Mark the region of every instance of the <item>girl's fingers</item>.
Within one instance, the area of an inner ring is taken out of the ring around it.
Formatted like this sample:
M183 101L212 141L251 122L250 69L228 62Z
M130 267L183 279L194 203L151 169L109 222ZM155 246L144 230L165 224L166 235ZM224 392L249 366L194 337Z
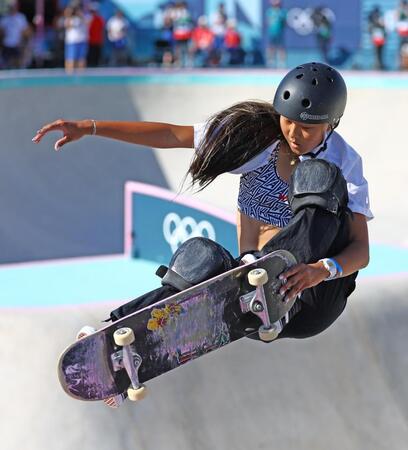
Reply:
M300 271L303 266L303 264L297 264L295 265L286 271L282 273L279 277L280 280L283 281L287 280L288 278L293 276L294 275Z
M300 294L303 292L300 290L299 290L295 292L290 292L289 294L285 296L284 301L286 303L288 303L293 300Z
M54 148L57 151L64 145L69 142L70 142L70 138L68 136L64 136L64 137L60 139L55 143Z
M58 120L48 124L47 124L40 129L39 131L45 134L46 133L50 131L61 130L62 130L63 127L65 123L66 122L62 120Z
M56 131L60 130L63 131L64 122L62 120L58 120L56 121L51 123L44 126L37 131L36 134L32 140L34 142L38 143L45 134L51 131Z
M297 282L294 282L289 285L282 286L280 290L279 291L280 295L291 295L290 293L297 290L300 283L300 282L295 281Z
M286 303L292 300L303 290L304 286L304 284L301 277L296 278L295 280L293 276L290 281L285 285L281 287L280 292L280 294L285 296L284 298L284 302Z
M296 298L297 292L293 289L292 289L285 295L284 300L283 298L284 303L288 303L295 298Z
M295 274L297 275L293 275L288 278L284 277L281 281L282 281L282 285L279 291L280 294L283 295L287 292L289 291L300 282L302 278L301 275Z

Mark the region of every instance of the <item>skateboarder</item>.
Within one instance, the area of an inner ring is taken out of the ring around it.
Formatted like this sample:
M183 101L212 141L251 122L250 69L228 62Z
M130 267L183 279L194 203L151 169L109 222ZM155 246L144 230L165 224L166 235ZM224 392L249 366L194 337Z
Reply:
M368 264L369 256L367 221L373 217L369 206L368 187L363 175L361 158L335 130L344 112L347 98L346 86L340 74L330 66L318 63L307 63L290 71L279 84L272 105L265 102L242 102L216 114L205 123L192 126L180 126L162 123L134 122L111 122L90 120L74 121L59 120L41 128L33 139L37 144L49 131L62 131L64 136L55 143L55 150L86 135L96 135L159 148L194 147L196 152L189 169L193 183L203 189L221 173L230 172L241 174L238 202L238 237L241 256L254 258L279 248L291 251L300 263L281 276L285 283L282 289L288 299L299 297L287 318L281 322L281 337L305 338L321 332L333 323L344 309L348 297L354 289L357 272ZM145 295L111 313L111 318L115 320L180 290L185 280L190 285L228 269L239 263L221 247L198 237L185 243L172 258L169 271L164 275L162 288ZM213 255L208 261L191 271L191 261L196 260L197 251Z

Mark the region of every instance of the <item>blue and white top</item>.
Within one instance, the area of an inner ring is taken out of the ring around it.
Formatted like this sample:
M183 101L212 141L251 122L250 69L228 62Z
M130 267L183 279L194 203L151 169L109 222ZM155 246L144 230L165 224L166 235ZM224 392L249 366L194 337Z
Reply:
M276 148L270 156L268 162L262 166L254 170L242 174L241 176L239 193L238 198L238 210L248 216L269 224L282 228L287 224L293 215L288 202L288 185L284 180L280 178L276 168L278 153Z
M262 152L242 166L230 172L241 175L240 186L238 198L238 210L244 214L255 219L281 228L287 225L293 215L287 200L288 190L288 183L279 177L276 165L278 154L278 140ZM346 180L349 197L348 207L351 211L365 215L369 221L373 217L369 203L368 184L363 175L362 161L360 156L338 133L333 132L327 142L327 150L319 153L317 157L334 163L340 168ZM198 147L205 134L206 123L194 124L194 147ZM310 158L310 156L299 156L301 161ZM311 151L316 153L321 145Z

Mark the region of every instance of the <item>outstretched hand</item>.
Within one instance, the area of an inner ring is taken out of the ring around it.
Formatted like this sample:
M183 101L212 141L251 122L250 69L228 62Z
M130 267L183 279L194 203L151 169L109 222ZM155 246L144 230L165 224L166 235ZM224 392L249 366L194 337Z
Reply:
M46 134L51 131L61 131L64 136L55 142L54 149L57 151L63 146L68 143L73 141L78 140L87 134L90 134L89 131L92 127L92 122L87 120L79 121L68 121L61 119L46 125L39 129L35 135L32 140L35 143L39 143Z
M305 289L315 286L326 279L329 274L328 272L320 262L310 264L298 264L292 267L288 270L282 273L278 278L284 282L280 290L280 294L285 296L285 301L288 302L292 300Z

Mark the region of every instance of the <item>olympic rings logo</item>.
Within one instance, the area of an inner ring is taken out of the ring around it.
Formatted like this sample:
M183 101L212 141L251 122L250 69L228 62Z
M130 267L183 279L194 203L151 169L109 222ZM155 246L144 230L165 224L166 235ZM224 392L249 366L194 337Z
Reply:
M288 11L287 18L287 22L288 26L294 30L298 34L302 36L310 35L315 29L315 25L313 20L313 16L314 8L308 8L304 9L300 8L293 8ZM336 17L334 12L329 8L325 8L321 11L323 15L325 15L330 22L334 24Z
M182 219L175 213L170 213L165 216L163 223L163 236L170 246L173 253L177 250L180 245L187 240L193 237L206 237L215 241L216 237L215 229L211 223L205 220L201 221L198 224L192 217L187 216Z

